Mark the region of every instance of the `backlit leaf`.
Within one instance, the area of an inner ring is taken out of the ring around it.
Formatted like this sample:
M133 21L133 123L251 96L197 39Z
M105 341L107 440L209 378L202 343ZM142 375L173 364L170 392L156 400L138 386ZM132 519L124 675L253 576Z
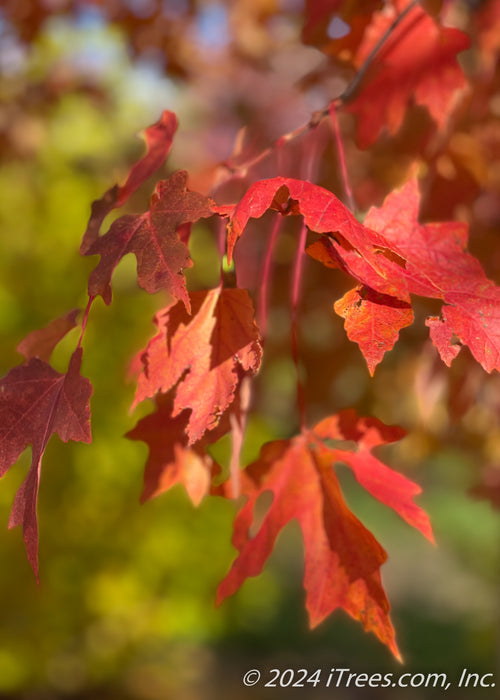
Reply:
M93 202L91 215L81 245L81 253L86 255L92 245L98 237L101 225L106 216L115 208L122 206L135 191L155 172L159 169L164 162L170 150L175 132L178 125L176 115L172 112L165 110L159 120L143 132L144 139L146 143L147 153L131 168L126 181L122 186L115 185L106 192L102 198Z
M174 303L167 307L154 318L160 332L150 341L142 357L143 370L138 379L138 388L133 405L159 393L164 393L177 385L173 416L177 416L186 409L192 409L186 430L189 436L189 445L197 442L206 430L213 429L234 399L241 372L256 373L259 368L262 354L259 332L255 323L252 303L246 290L217 288L212 290L189 293L192 316L188 315L182 304Z
M487 372L500 368L500 289L485 276L480 264L467 250L467 224L459 222L420 224L418 218L420 196L417 179L412 179L400 189L391 193L380 208L373 207L368 213L364 223L382 234L389 244L393 244L406 261L405 271L408 293L444 300L440 317L431 317L427 322L431 329L431 337L445 363L450 364L462 345L467 345L475 358Z
M443 27L417 3L387 37L369 66L353 101L346 105L346 109L358 117L358 142L364 149L374 142L383 128L387 128L391 134L395 134L401 126L408 106L412 100L418 105L425 106L438 126L443 128L455 104L457 95L466 85L465 77L456 57L458 53L469 47L469 37L457 28ZM380 12L375 13L372 24L368 27L354 59L355 66L360 69L374 48L387 31L396 18L409 4L409 0L395 0L394 4L388 2Z
M432 533L427 516L411 499L421 491L418 486L379 461L371 453L373 447L400 439L405 432L394 426L386 426L376 419L358 418L352 410L323 420L312 430L290 440L281 440L265 444L258 459L246 469L243 490L248 499L235 520L233 544L239 553L230 571L219 587L218 602L235 593L247 578L260 574L281 529L293 519L297 519L302 531L305 555L304 586L311 627L315 626L337 608L342 608L362 623L366 631L372 631L400 659L389 614L389 604L381 583L380 568L387 556L380 544L352 513L344 501L333 467L334 462L342 461L352 468L358 481L371 493L432 540ZM256 502L260 495L268 491L272 492L273 500L255 537L250 536ZM353 440L358 448L353 451L331 447L322 440Z
M209 492L214 464L213 460L206 452L207 444L216 440L220 435L207 434L201 441L189 448L186 430L188 419L188 411L184 411L175 417L172 416L172 406L170 401L161 400L157 404L156 411L141 419L135 427L125 435L132 440L141 440L149 445L149 454L144 473L144 486L140 501L155 497L179 483L183 484L189 497L195 506L199 505L204 496Z
M361 351L367 363L369 371L373 375L375 368L381 361L385 353L392 349L398 339L400 330L413 322L413 311L409 303L390 296L381 294L365 287L356 287L345 294L343 298L337 301L334 306L336 312L345 319L345 328L348 338L359 345Z

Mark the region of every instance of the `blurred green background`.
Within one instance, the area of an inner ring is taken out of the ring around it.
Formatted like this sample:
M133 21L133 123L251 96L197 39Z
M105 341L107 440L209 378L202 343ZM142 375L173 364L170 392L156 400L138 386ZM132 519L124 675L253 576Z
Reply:
M498 517L487 502L468 497L482 452L462 443L458 428L445 445L425 424L415 436L386 451L388 460L424 486L419 502L431 515L438 545L435 549L360 489L345 469L338 469L349 505L389 552L389 562L382 569L405 666L401 669L384 647L339 611L314 631L308 631L302 591L302 545L298 528L290 525L282 534L263 576L247 582L239 593L216 610L215 591L235 555L230 543L233 504L210 498L195 510L180 487L142 506L138 505L147 446L122 437L149 408L128 414L135 387L125 380L130 360L152 334L151 319L163 300L136 289L134 260L125 259L114 276L112 306L94 303L84 343L83 373L95 386L92 401L93 442L90 446L51 441L44 459L39 502L41 584L38 588L25 557L21 531L7 531L8 516L16 489L24 479L30 460L29 449L0 483L0 697L45 700L64 697L143 700L269 697L293 692L242 687L241 676L249 668L349 668L363 672L442 671L457 679L463 668L482 673L498 672L500 535ZM2 17L2 49L0 187L0 374L21 360L14 347L30 331L86 301L86 279L96 260L80 258L78 249L92 201L124 176L143 146L132 135L157 119L162 108L177 111L183 132L168 169L184 166L197 155L182 150L195 126L210 118L193 85L165 77L168 73L131 55L126 34L91 15L75 20L57 18L47 22L24 52L11 41L12 33ZM356 401L391 422L403 422L418 414L414 390L416 351L411 335L370 385L359 351L348 344L349 358L330 382L329 395L336 409ZM252 420L246 452L253 457L264 440L293 433L295 380L290 358L276 353L264 368L257 414ZM206 286L213 283L214 245L209 227L195 229L190 245L197 267L190 274L191 285ZM305 328L323 329L308 341L324 353L345 342L339 322L330 332L331 317L311 309L304 316ZM54 354L53 365L62 371L79 334L73 330ZM388 691L328 691L317 687L315 697L385 697ZM427 697L431 690L391 691L391 698ZM130 210L144 210L149 195L147 189L133 198ZM277 305L271 318L277 330L283 309ZM317 398L317 412L325 411L324 398ZM481 696L494 696L495 690L480 690ZM451 688L448 697L466 697Z

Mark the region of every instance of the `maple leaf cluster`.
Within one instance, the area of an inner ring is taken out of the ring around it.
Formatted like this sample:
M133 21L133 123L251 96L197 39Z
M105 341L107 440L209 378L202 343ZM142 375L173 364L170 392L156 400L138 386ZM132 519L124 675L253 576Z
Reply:
M337 115L353 115L359 148L371 148L386 130L385 138L396 137L411 109L426 109L437 133L443 132L465 95L467 80L456 56L470 45L466 32L446 25L417 2L338 2L306 3L302 41L322 48L332 66L348 63L355 73L347 88L304 126L283 136L278 143L244 161L237 152L216 172L206 194L192 190L187 171L177 171L157 183L148 210L140 214L124 213L102 233L105 218L112 210L125 206L133 193L165 164L179 125L170 110L144 132L147 153L131 168L123 185L115 185L94 203L80 249L83 256L100 256L88 282L88 306L81 318L81 336L64 375L49 365L54 347L77 323L77 309L30 334L17 347L26 359L0 381L0 475L5 473L29 444L32 450L32 465L16 496L8 526L22 525L28 558L38 578L38 532L36 508L43 454L53 433L65 440L90 442L90 381L80 375L84 336L93 302L99 296L110 305L114 270L128 252L137 258L137 284L150 294L166 293L166 305L155 314L156 333L132 363L138 386L132 408L147 400L155 407L126 436L149 445L142 496L143 502L181 483L195 506L205 498L245 497L234 523L233 543L238 555L218 591L218 602L237 591L245 580L261 572L280 532L293 518L299 522L305 547L304 587L311 627L341 607L371 631L400 659L388 603L381 581L381 567L388 554L346 504L334 466L340 462L350 468L361 487L433 542L430 519L414 501L421 488L379 460L374 449L404 438L405 431L347 408L309 426L302 385L298 378L300 428L296 436L266 443L253 463L240 470L240 452L251 401L251 386L262 364L266 337L265 313L272 273L274 247L285 222L300 218L291 297L292 351L298 370L297 310L303 272L318 265L332 277L340 275L354 285L339 299L332 298L332 309L343 319L347 337L359 346L371 376L398 339L400 331L413 323L415 298L439 300L441 311L424 319L433 344L448 367L464 346L485 372L500 371L500 291L467 249L468 227L463 221L420 223L421 190L418 163L412 163L397 189L363 215L355 208ZM190 228L202 219L221 232L221 282L212 289L189 290L184 272L192 265L189 249ZM343 185L336 194L313 181L314 159L324 146L321 128L327 122L336 134ZM258 177L261 164L306 134L314 146L303 160L307 166L300 177L274 172ZM257 284L251 290L239 285L247 261L236 254L242 241L256 232L266 244ZM210 448L227 433L232 437L231 467L216 463ZM251 536L257 500L267 491L273 498L256 534ZM332 36L333 18L351 28L345 37ZM489 37L483 50L498 50Z

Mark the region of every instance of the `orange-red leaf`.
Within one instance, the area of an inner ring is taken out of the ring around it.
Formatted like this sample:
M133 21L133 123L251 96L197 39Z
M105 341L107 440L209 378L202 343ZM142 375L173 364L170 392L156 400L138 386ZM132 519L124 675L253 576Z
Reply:
M452 328L446 324L442 318L434 316L426 318L425 323L429 328L430 337L436 348L438 348L441 358L445 364L449 367L461 349L461 343L454 334Z
M125 254L132 253L136 256L138 281L140 286L152 294L163 288L177 299L182 299L189 309L189 302L182 270L192 264L187 247L178 237L177 228L183 224L196 221L201 218L211 216L210 201L203 195L186 190L187 173L179 170L167 180L159 182L151 200L150 210L143 215L126 215L116 220L105 235L99 238L86 250L85 255L100 255L101 259L89 278L89 296L101 295L107 305L111 300L111 280L114 269Z
M138 379L138 388L133 405L160 392L164 393L177 384L173 416L177 416L185 409L192 409L186 430L189 436L189 445L197 442L206 430L214 428L234 398L241 372L255 372L259 369L262 353L259 332L254 320L253 305L246 290L217 288L212 290L189 293L193 314L191 318L180 303L169 305L154 318L160 332L150 341L142 357L143 370Z
M306 225L309 229L318 233L332 234L320 246L328 246L332 266L336 264L361 282L380 292L393 295L405 288L401 269L402 261L398 259L383 236L360 223L349 210L334 194L319 186L306 181L282 177L258 181L251 186L235 208L230 218L228 230L228 259L231 260L235 244L243 232L250 218L259 218L271 207L283 212L283 204L289 203L285 210L287 214L302 214ZM312 245L308 250L309 254L314 254L315 249Z
M279 177L268 180L263 180L253 184L231 214L228 239L228 258L231 258L234 246L244 230L249 218L261 216L269 207L295 214L301 213L307 226L315 232L328 234L307 248L307 253L328 267L343 269L364 285L362 299L355 289L336 305L336 311L346 319L346 330L350 339L358 342L372 373L386 351L392 348L397 339L399 330L412 322L413 316L410 305L403 259L395 246L390 244L380 233L360 223L348 209L330 192L309 182Z
M307 248L306 253L328 267L342 269L364 285L361 295L356 289L349 293L335 307L338 313L345 318L348 337L358 343L366 359L371 374L386 352L392 348L397 339L399 330L411 323L413 318L407 284L404 259L396 247L377 231L360 223L348 209L330 192L309 182L279 177L268 180L263 180L252 185L231 214L228 239L228 258L230 258L237 240L241 236L250 217L259 217L270 207L282 210L289 194L291 205L286 208L287 213L301 213L307 226L315 232L328 234Z
M115 185L106 192L102 198L93 202L91 214L81 245L81 253L86 255L99 234L99 230L104 219L114 208L122 206L128 199L164 162L170 150L178 124L175 114L165 109L159 120L143 132L143 136L146 143L147 153L131 168L126 181L122 186Z
M304 585L306 592L306 604L312 628L336 609L342 608L362 623L366 631L373 631L391 650L395 655L399 655L389 614L390 607L381 583L380 568L388 556L375 538L349 510L342 496L336 475L332 468L331 458L322 446L311 443L306 434L292 440L269 443L263 447L259 459L247 468L245 482L248 501L236 517L233 542L239 553L229 573L219 586L218 603L234 593L248 577L260 574L281 529L294 518L298 520L303 534L305 555ZM272 493L273 501L256 535L252 538L249 531L253 520L255 504L260 494L268 491Z
M386 559L386 553L373 536L355 517L344 502L332 464L341 461L351 467L358 481L375 497L391 508L430 539L432 534L427 516L412 500L421 488L376 459L370 452L376 446L400 439L405 434L400 428L385 425L373 418L358 418L354 411L346 411L320 422L314 429L291 440L277 441L264 445L258 460L245 469L243 493L249 498L236 517L233 544L239 553L230 571L219 587L218 602L235 592L248 577L259 575L272 550L277 536L283 527L293 519L298 519L303 535L305 554L304 584L311 626L317 625L335 609L341 607L361 622L367 631L372 631L399 657L389 613L389 605L380 580L380 568ZM260 495L268 490L273 494L273 500L255 537L250 536L256 502ZM326 442L332 440L355 441L356 450L337 449Z
M235 208L230 218L228 238L228 258L251 217L260 217L270 207L288 214L302 214L306 225L312 230L326 235L307 249L308 254L329 267L338 267L349 274L366 288L361 300L357 291L350 292L337 306L337 310L346 318L349 337L359 343L372 372L382 356L395 343L399 329L411 323L410 297L411 293L445 301L440 319L433 317L426 322L431 327L431 337L445 362L449 364L462 345L468 345L476 360L489 372L500 367L500 288L487 279L478 261L467 252L467 225L460 222L447 222L421 225L418 220L420 194L416 178L411 179L401 189L391 193L380 208L372 207L362 225L332 193L309 182L279 177L254 183Z
M6 472L28 445L32 444L32 458L31 467L25 480L17 491L9 523L9 528L22 524L28 559L37 577L38 575L38 530L36 510L42 457L51 435L55 433L65 442L70 440L91 442L89 401L92 391L91 383L79 374L83 350L79 349L72 354L67 374L60 374L45 362L35 357L27 363L12 369L0 383L0 477Z
M361 351L367 363L370 374L373 375L375 369L387 351L391 350L398 339L400 330L413 322L413 312L410 304L397 298L377 292L365 287L356 287L345 294L343 298L337 301L334 306L336 312L345 319L345 328L348 338L359 345Z
M353 409L348 409L317 423L313 430L314 434L325 440L355 441L357 448L353 451L342 449L328 448L333 459L347 464L353 471L358 482L377 499L394 510L412 526L421 531L432 543L434 540L429 519L426 513L413 502L413 498L421 492L421 488L401 474L391 469L378 460L370 451L375 447L400 440L406 432L397 426L388 426L375 418L358 417Z
M135 427L125 435L131 439L146 442L149 447L149 454L144 473L144 486L140 501L155 497L179 483L183 484L193 504L197 506L209 491L214 463L206 451L207 438L189 448L186 430L189 412L185 411L173 418L171 403L163 401L158 404L155 412L141 419ZM210 441L217 439L218 435Z
M347 105L346 109L358 117L357 137L360 145L365 148L372 144L385 126L392 135L398 131L403 121L409 103L414 100L416 104L425 106L439 127L443 127L455 105L457 93L465 87L467 81L455 56L469 46L469 37L458 29L441 26L417 3L394 29L384 42L366 71L358 91L358 97ZM354 63L359 70L374 48L397 17L409 4L409 0L395 0L374 15L373 22L367 29L355 57Z
M431 330L431 338L438 349L444 362L449 365L460 349L460 343L469 347L473 355L486 371L500 370L500 288L486 277L479 263L467 250L467 224L459 222L432 223L423 225L418 222L420 196L417 180L413 178L399 190L392 192L386 199L381 208L371 208L363 223L379 232L405 259L405 276L409 293L440 299L444 301L440 318L432 317L426 321Z

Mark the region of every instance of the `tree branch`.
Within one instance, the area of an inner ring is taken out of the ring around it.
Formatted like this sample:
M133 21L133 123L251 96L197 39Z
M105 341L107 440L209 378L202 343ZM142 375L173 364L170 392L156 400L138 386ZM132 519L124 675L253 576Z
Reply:
M256 156L237 166L233 166L227 161L221 164L227 169L231 175L238 173L245 175L250 169L264 160L276 149L288 142L294 140L307 131L315 129L326 117L330 116L330 110L335 107L339 107L353 99L358 88L377 55L396 28L409 13L414 8L419 4L419 0L411 0L408 6L399 14L374 47L357 73L342 93L331 101L327 106L313 113L308 123L301 126L283 135L270 146L263 150Z

